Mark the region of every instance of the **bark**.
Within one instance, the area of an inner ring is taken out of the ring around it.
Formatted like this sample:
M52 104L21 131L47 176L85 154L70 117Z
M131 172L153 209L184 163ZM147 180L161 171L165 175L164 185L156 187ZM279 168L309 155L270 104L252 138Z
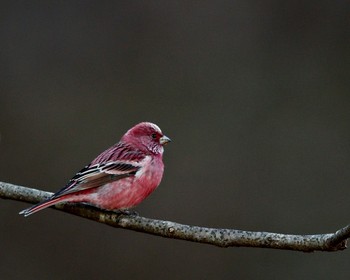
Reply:
M306 235L299 235L264 232L247 231L234 229L216 228L210 228L181 224L170 221L166 221L147 218L132 213L118 212L109 212L88 205L80 204L59 204L53 207L59 210L114 227L127 229L168 238L178 239L195 242L209 244L221 247L249 247L279 249L308 252L319 251L336 251L346 249L347 240L350 236L350 225L344 227L334 233ZM0 198L20 201L32 203L37 203L51 196L51 193L8 183L0 182Z

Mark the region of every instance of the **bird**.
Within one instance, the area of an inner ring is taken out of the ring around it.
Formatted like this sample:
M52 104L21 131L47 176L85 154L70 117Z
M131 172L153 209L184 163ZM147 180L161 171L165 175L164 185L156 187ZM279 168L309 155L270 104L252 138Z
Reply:
M18 212L25 217L51 206L64 202L77 203L85 203L107 211L127 211L140 203L154 191L160 183L164 172L163 154L165 145L171 141L169 137L165 136L156 124L149 122L141 122L130 129L123 135L120 141L106 150L96 157L93 161L78 172L62 189L55 193L49 198L33 206Z

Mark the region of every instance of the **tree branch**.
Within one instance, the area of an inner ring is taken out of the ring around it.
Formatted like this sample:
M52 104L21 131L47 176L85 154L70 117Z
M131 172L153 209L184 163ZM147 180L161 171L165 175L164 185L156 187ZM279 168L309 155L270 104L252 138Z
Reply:
M107 212L88 205L80 204L57 204L54 208L85 218L117 228L122 228L164 237L214 245L221 247L253 247L291 250L307 252L318 251L336 251L346 249L346 244L347 240L350 236L350 224L334 233L309 235L298 235L263 232L246 231L233 229L210 228L180 224L175 222L158 220L143 217L135 215L129 215L112 212ZM51 193L3 182L0 182L0 198L33 203L37 203L51 196Z

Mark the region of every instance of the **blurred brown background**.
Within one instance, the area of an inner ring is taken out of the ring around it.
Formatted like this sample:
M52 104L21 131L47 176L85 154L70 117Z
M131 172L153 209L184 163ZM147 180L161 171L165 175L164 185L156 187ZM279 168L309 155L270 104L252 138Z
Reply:
M196 225L288 233L306 234L331 232L350 223L350 174L348 170L350 162L350 78L350 22L348 1L171 1L66 1L62 3L51 1L3 1L0 13L0 136L0 180L51 191L60 189L72 175L107 147L118 141L122 134L134 124L145 120L157 123L173 141L165 150L166 173L159 189L136 209L141 215ZM206 245L168 239L112 228L49 209L25 219L16 213L29 205L14 201L0 200L1 239L0 262L1 279L315 279L347 279L349 274L350 251L312 254L264 249L234 248L222 249Z

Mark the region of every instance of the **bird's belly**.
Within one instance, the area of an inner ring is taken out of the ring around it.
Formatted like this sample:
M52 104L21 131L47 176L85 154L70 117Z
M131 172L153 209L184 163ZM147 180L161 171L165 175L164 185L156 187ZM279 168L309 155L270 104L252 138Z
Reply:
M145 173L144 176L138 177L130 177L122 179L121 180L109 183L101 187L100 188L96 195L96 205L101 208L109 210L122 209L126 209L134 207L144 200L147 197L156 189L160 182L160 178L156 180L149 178Z

